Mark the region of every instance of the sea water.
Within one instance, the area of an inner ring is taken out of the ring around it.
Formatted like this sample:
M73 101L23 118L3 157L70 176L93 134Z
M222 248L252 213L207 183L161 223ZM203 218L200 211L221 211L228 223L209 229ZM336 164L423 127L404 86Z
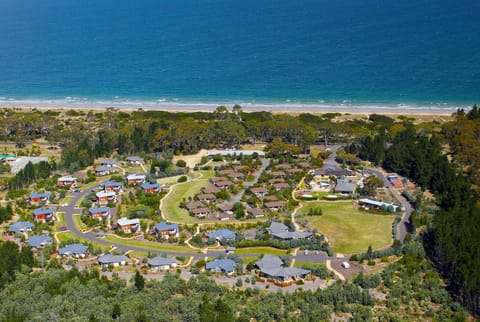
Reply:
M480 1L413 0L391 1L333 0L101 0L1 0L0 5L0 105L157 107L168 106L208 108L215 105L240 103L243 107L296 109L322 107L415 108L455 108L480 103Z

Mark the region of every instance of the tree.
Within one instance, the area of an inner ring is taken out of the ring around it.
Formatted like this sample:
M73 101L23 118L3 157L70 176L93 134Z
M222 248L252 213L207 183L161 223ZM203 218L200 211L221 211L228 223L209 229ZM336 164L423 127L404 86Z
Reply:
M144 278L137 269L134 276L134 282L135 286L139 291L143 290L145 286L145 282Z
M373 196L375 196L377 188L381 187L385 186L384 185L383 181L375 176L372 175L368 177L363 181L363 188L362 192L366 195Z

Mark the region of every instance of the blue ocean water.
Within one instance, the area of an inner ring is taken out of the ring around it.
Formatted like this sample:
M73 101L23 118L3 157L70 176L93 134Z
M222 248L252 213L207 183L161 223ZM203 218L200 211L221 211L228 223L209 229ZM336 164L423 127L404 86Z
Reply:
M295 106L305 104L316 106L384 106L438 107L469 106L480 101L480 1L412 0L393 1L355 0L140 0L1 0L0 5L0 105L16 104L63 105L133 105L160 106L164 104L228 104L233 103Z

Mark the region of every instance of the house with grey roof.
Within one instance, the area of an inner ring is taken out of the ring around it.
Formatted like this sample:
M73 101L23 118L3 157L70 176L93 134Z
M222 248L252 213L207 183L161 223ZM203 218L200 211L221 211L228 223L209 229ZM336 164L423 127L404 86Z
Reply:
M334 190L335 193L338 193L350 195L354 193L357 188L357 184L354 182L350 180L342 179L338 179L335 187Z
M100 184L100 186L103 190L108 191L119 191L123 189L123 182L116 181L112 180L110 180Z
M59 248L58 252L60 256L71 257L81 258L85 258L87 253L88 247L88 246L78 243L74 243L76 244L69 244L62 248Z
M248 215L254 218L260 218L265 216L264 211L260 208L255 207L253 208L248 208L246 211Z
M44 246L52 244L53 241L51 237L50 236L40 235L32 235L34 236L30 236L28 240L28 246L34 248L43 248Z
M226 275L232 275L235 271L235 263L233 260L229 259L215 259L214 261L208 262L206 264L206 270L217 273L223 273Z
M106 219L110 218L110 208L108 207L98 207L97 206L89 208L88 212L88 216L93 217L91 218L96 218L100 220L102 219Z
M33 192L35 193L31 193L28 197L28 200L29 204L48 204L50 200L51 193L49 192Z
M255 266L258 268L260 276L266 278L275 280L275 283L281 285L290 284L297 280L302 280L306 278L310 274L309 270L293 267L285 267L283 261L277 256L265 254L263 258L255 263Z
M213 238L220 242L225 241L231 241L235 240L236 236L236 234L234 231L227 229L218 229L207 234L208 239L209 238Z
M156 183L155 183L144 182L140 187L143 192L146 193L157 193L161 191L161 185Z
M118 255L106 254L104 255L99 257L98 260L99 264L103 267L107 267L111 265L115 267L124 265L127 263L128 259L125 255Z
M282 223L278 222L272 221L270 226L266 229L269 234L273 237L278 239L287 240L293 240L309 238L315 235L311 232L293 231L289 231L288 227Z
M142 164L144 163L144 159L140 157L136 156L130 156L126 158L126 161L131 164Z
M118 171L117 168L113 167L103 166L99 166L95 168L95 175L98 176L105 176L114 173Z
M8 228L8 232L16 233L20 233L31 232L34 226L34 224L29 222L21 221L13 224Z
M46 223L50 222L54 220L54 214L55 210L52 208L42 208L44 207L40 208L34 209L33 214L35 221L40 222Z
M204 207L200 207L202 208L196 208L192 210L191 210L195 216L199 218L203 218L208 216L212 214L212 212L210 208Z
M106 159L107 160L102 160L100 163L101 166L112 167L118 167L120 163L116 160Z
M149 267L153 270L169 270L169 269L177 267L180 263L177 259L173 258L169 258L157 256L158 257L150 258L148 259L148 263Z

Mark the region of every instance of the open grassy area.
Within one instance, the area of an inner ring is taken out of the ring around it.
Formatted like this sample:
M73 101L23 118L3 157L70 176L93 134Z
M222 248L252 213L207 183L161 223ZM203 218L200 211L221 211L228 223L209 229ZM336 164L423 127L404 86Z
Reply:
M86 230L90 229L89 228L88 226L84 224L81 220L81 215L79 214L75 214L72 216L73 222L74 224L77 229L81 231Z
M174 185L171 192L163 199L161 210L164 217L169 221L181 223L191 223L204 222L189 215L187 210L179 208L179 205L183 198L193 197L197 193L199 193L201 188L209 185L208 179L214 176L214 171L200 171L203 175L200 179Z
M61 232L57 233L57 238L58 238L60 242L66 242L70 240L76 240L86 244L90 243L104 251L110 250L110 246L105 245L91 242L91 241L82 238L68 231L64 231L66 232Z
M315 201L311 202L304 202L304 206L298 211L296 219L300 223L303 219L307 219L312 227L316 228L328 238L330 245L335 252L346 254L352 254L366 251L370 244L374 250L380 248L390 245L392 239L391 228L394 217L391 215L379 215L362 212L354 208L351 201ZM310 209L315 207L320 207L323 211L323 216L302 216L302 214L306 214Z
M289 250L286 250L278 249L270 247L249 247L245 248L237 248L235 252L237 254L257 254L262 255L266 254L275 255L286 255L288 251Z
M56 214L57 220L55 220L54 225L54 230L55 232L61 230L59 229L61 226L65 226L65 213L63 212L59 212L57 213Z
M146 248L152 251L165 251L185 253L191 253L195 251L187 246L175 245L171 244L159 243L141 240L128 240L122 239L112 235L106 235L105 240L109 241L113 243L120 244L125 246L136 247Z

